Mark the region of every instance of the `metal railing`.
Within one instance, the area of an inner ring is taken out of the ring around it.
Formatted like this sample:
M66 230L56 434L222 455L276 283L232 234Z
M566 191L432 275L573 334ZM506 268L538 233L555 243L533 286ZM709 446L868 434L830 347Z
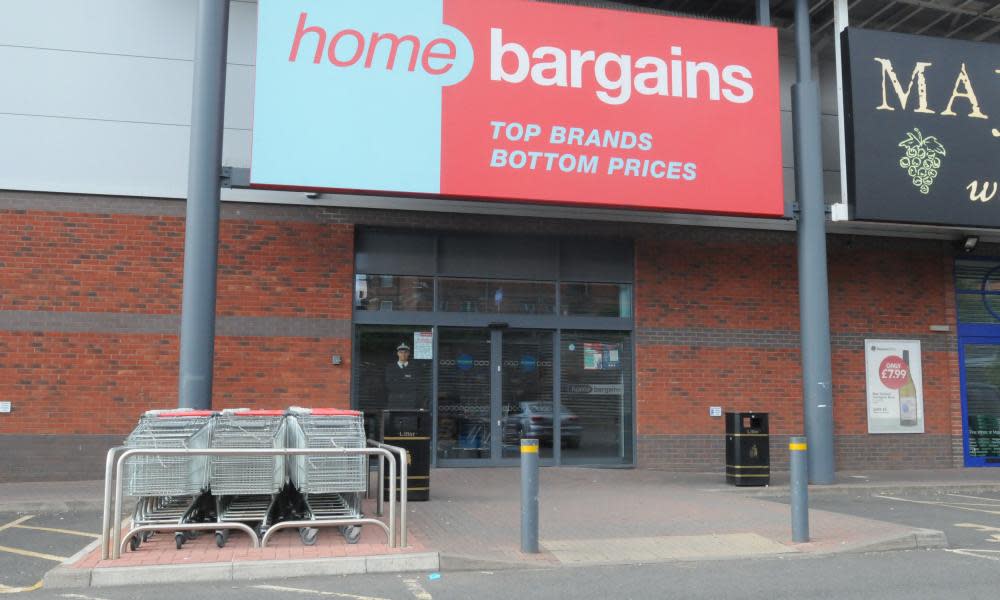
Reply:
M372 442L377 447L361 448L282 448L220 449L216 448L194 449L131 449L124 447L116 447L109 450L106 459L102 527L102 560L119 559L125 545L133 535L147 531L186 531L236 529L247 532L254 548L265 546L273 531L294 527L316 527L373 524L383 529L387 535L389 547L396 547L396 485L389 487L389 524L377 519L332 519L301 521L287 521L273 525L260 541L252 529L243 523L231 522L159 524L133 527L122 538L123 474L125 461L132 456L167 456L190 455L213 456L295 456L299 455L324 456L346 455L379 456L380 472L378 514L382 515L384 462L388 459L390 480L396 482L396 453L402 457L401 508L403 512L401 539L404 547L407 539L405 530L406 464L406 450Z
M400 547L408 547L407 524L407 501L408 479L408 451L403 448L382 443L369 439L368 444L372 447L386 450L399 454L399 470L400 490L399 498L400 506ZM380 517L383 512L384 488L384 457L380 454L378 475L379 479L379 492L377 502L377 513ZM395 491L396 485L395 474L390 463L390 502Z

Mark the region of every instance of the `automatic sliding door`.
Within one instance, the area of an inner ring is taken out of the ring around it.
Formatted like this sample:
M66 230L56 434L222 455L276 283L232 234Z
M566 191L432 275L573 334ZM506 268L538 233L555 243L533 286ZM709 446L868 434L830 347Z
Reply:
M439 328L438 338L437 449L438 460L476 459L486 461L491 460L492 426L491 377L491 331L484 329Z
M528 330L503 330L502 335L501 403L502 443L501 457L505 459L517 459L520 455L520 441L521 437L538 439L541 459L552 459L555 434L553 411L553 335L552 331Z

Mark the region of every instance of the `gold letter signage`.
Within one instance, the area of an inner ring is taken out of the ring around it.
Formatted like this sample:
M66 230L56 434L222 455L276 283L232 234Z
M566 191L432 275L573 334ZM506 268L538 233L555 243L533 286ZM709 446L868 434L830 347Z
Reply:
M994 227L1000 227L1000 127L997 123L1000 105L1000 49L997 45L855 29L844 32L845 63L845 113L848 135L847 160L849 195L855 218L865 220Z

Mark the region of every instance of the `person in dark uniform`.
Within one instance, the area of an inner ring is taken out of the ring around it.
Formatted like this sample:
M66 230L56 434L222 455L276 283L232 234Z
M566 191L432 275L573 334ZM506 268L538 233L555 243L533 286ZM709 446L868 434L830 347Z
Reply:
M412 409L425 408L421 395L422 379L420 369L410 358L410 348L404 341L397 346L397 361L387 366L385 372L385 386L387 394L387 409Z

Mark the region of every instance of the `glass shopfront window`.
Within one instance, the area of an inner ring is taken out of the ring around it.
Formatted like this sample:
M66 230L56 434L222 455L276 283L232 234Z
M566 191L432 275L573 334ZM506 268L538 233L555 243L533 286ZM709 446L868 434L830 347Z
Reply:
M562 283L560 287L560 314L575 316L590 316L624 318L631 318L632 302L632 286L625 284L591 283Z
M433 277L357 274L355 284L355 309L373 311L431 311L433 307Z
M489 279L439 278L439 310L446 312L459 312L509 314L553 314L555 302L555 284L551 282L517 281L511 280Z
M388 408L431 408L432 382L432 328L408 326L357 326L355 336L355 348L356 408L364 412L367 436L376 437L379 431L381 411Z
M955 271L963 401L965 465L979 467L1000 467L1000 259L973 258L956 260Z
M603 463L624 464L632 461L632 365L630 336L626 333L597 331L563 331L561 339L561 405L562 441L565 446L562 457L565 464L580 464Z
M968 453L971 458L983 459L987 462L1000 460L1000 344L967 344L964 348L964 364L966 379L966 407L968 435Z

